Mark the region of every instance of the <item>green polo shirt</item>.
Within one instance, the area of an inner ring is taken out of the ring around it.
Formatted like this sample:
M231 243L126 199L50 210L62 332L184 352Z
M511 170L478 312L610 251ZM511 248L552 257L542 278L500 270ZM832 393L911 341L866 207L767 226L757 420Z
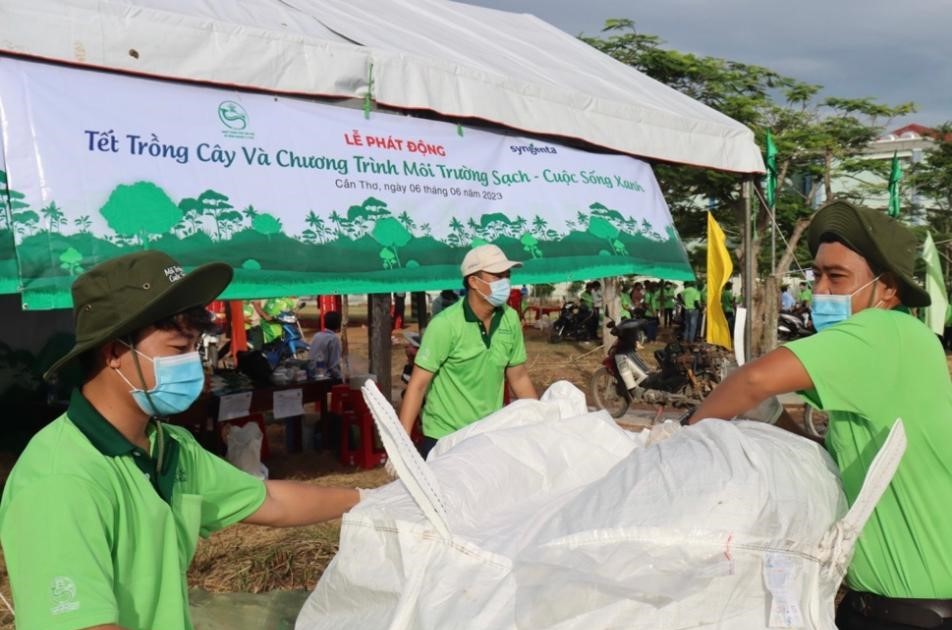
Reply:
M465 298L440 312L427 327L415 360L416 366L435 374L428 390L422 416L423 431L426 436L439 439L501 408L506 368L523 364L527 359L521 324L517 313L505 305L495 309L488 332L470 308Z
M295 304L293 300L289 298L273 298L267 300L261 309L268 317L273 318L279 315L283 312L293 312ZM282 338L283 334L282 324L279 322L273 322L262 319L261 326L265 344Z
M689 286L684 288L682 295L682 300L686 309L693 310L700 308L701 300L701 292L695 287Z
M68 412L40 431L30 442L9 475L0 504L0 536L15 603L18 630L69 630L112 623L131 630L190 630L186 573L199 538L248 517L260 507L266 497L264 484L201 448L186 428L152 422L148 432L153 456L128 441L92 407L79 391L74 391ZM156 465L162 451L163 466Z
M908 448L887 490L878 502L859 539L846 577L850 588L890 597L952 599L952 402L952 385L944 353L935 335L917 319L899 311L869 308L812 336L785 345L798 357L814 383L814 389L803 393L811 403L830 414L826 446L838 466L847 500L854 503L870 466L896 418L903 418Z
M725 314L729 314L734 312L734 296L732 292L725 287L722 291L721 297L721 301L722 309Z

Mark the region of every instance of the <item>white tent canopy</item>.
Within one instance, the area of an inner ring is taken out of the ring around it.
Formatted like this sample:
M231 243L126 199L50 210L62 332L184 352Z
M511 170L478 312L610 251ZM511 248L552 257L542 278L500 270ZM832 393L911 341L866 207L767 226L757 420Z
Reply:
M573 138L620 153L741 173L763 172L763 162L751 131L737 122L603 54L537 18L441 0L217 0L213 3L188 0L5 0L0 5L0 51L139 74L311 96L361 98L369 91L376 103L404 110L428 110L447 117L480 119L531 134Z

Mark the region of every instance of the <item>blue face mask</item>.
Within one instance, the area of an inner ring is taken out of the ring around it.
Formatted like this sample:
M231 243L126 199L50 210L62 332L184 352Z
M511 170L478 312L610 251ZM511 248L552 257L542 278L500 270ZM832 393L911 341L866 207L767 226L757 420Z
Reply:
M187 354L152 358L131 347L136 353L152 362L155 376L155 386L147 392L135 386L120 372L118 373L132 389L130 393L137 404L143 412L151 416L164 417L183 412L188 409L198 397L203 389L205 376L199 352L191 352Z
M506 303L510 293L511 287L509 278L502 278L488 283L491 292L488 296L484 294L480 293L493 307L498 307Z
M814 327L818 332L828 327L846 320L852 316L852 297L877 280L880 276L876 276L869 282L847 295L817 294L812 295L811 316Z

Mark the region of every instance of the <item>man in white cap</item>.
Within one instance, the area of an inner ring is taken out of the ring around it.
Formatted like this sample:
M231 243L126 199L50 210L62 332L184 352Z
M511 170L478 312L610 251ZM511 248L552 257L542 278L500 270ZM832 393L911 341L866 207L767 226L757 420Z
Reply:
M460 266L467 297L441 311L430 323L425 331L400 411L400 421L409 434L422 405L424 441L419 448L425 458L439 439L501 408L506 379L517 398L538 398L525 366L526 350L518 313L506 305L510 290L510 270L522 264L509 260L499 247L487 243L468 252Z

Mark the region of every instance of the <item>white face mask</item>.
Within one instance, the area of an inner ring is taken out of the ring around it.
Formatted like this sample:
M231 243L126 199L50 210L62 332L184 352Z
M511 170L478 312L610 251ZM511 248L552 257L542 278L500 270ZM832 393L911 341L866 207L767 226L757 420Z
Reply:
M490 304L494 307L498 307L506 303L510 293L511 287L509 278L501 278L491 282L478 278L483 282L487 284L490 290L489 296L479 291L480 295Z

